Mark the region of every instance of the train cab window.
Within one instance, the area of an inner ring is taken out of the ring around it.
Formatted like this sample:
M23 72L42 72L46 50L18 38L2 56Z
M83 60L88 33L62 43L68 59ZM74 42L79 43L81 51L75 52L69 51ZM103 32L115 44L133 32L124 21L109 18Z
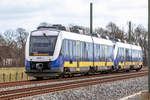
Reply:
M53 54L55 49L57 38L57 36L31 36L30 39L30 47L29 54L30 56L34 56L35 54L36 53L41 54L45 54L49 56L53 56Z

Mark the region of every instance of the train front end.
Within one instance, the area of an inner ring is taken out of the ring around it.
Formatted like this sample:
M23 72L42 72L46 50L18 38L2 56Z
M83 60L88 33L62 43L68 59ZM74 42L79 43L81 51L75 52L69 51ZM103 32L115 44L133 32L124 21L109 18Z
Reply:
M43 30L45 31L36 30L38 31L33 31L29 36L26 43L26 58L25 62L26 70L27 75L32 76L38 78L40 78L52 76L57 76L55 75L61 72L61 71L60 67L54 63L57 58L57 55L59 54L54 54L56 50L56 45L58 37L59 32L57 31Z

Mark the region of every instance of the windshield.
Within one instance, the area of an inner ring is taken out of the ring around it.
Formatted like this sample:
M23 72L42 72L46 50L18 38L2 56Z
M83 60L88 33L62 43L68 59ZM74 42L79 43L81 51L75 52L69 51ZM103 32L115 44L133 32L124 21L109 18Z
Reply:
M30 41L30 56L53 56L54 51L57 37L55 36L31 36Z

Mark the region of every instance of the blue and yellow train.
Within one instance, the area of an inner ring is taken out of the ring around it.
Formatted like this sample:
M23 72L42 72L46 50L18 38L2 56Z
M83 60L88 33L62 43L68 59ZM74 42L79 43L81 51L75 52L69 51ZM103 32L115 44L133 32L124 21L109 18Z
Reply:
M84 72L82 73L95 72L108 71L127 70L125 71L134 70L140 70L142 67L142 50L140 46L139 45L131 44L125 42L117 41L110 40L108 37L104 38L87 35L64 31L55 29L47 28L41 28L31 32L28 37L26 44L26 56L25 54L26 73L31 76L37 77L37 78L41 77L45 77L61 75L67 73L79 73Z

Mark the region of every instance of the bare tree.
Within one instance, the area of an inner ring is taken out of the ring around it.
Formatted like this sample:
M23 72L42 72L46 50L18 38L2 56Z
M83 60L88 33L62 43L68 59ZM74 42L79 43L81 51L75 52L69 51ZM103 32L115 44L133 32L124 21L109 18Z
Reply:
M117 25L112 22L110 22L106 27L110 37L115 38L122 39L120 40L124 39L124 31L120 29L119 28Z
M16 29L17 37L16 37L18 49L18 53L17 54L19 55L17 55L20 59L19 58L20 62L19 60L19 66L24 66L25 64L24 65L25 55L25 44L27 39L28 33L25 29L21 28L17 28L19 29Z
M147 65L147 60L148 46L148 33L146 29L141 25L138 25L134 30L133 35L132 33L132 38L135 43L139 43L142 48L143 52L143 61L144 65Z

